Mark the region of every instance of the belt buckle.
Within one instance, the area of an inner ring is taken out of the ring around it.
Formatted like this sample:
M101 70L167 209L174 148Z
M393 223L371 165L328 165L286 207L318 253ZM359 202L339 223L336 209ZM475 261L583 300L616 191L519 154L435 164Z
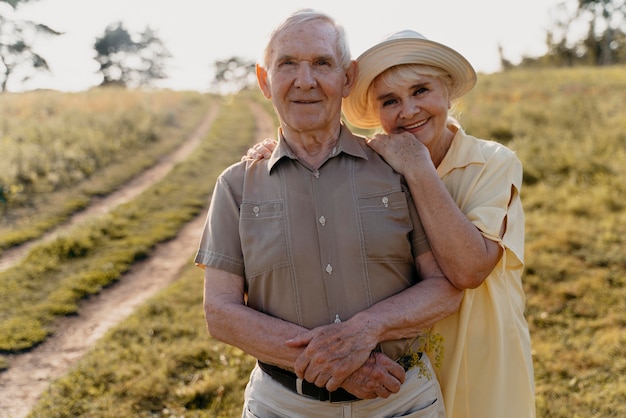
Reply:
M303 384L303 379L300 378L296 378L296 390L297 394L304 396L304 394L302 390Z

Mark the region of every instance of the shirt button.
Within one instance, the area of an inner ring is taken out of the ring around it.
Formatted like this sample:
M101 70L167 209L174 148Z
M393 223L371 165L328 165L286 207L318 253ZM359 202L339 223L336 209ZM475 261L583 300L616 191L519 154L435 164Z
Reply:
M318 170L315 170L313 173L313 174L315 178L319 178L320 176L320 174Z
M326 267L326 271L329 275L332 274L333 269L331 265L329 263Z
M319 219L319 223L323 226L325 226L326 220L324 216L321 216Z

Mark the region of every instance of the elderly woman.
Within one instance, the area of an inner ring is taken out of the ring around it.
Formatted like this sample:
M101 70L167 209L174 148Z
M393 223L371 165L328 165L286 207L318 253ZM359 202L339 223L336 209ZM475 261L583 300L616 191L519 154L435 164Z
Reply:
M445 275L457 287L465 290L460 310L437 323L432 331L443 336L444 354L441 368L436 371L442 387L447 417L456 418L535 418L534 375L528 326L524 316L525 298L521 280L524 256L524 216L520 195L522 180L522 165L512 151L498 143L476 138L465 133L458 121L449 115L452 102L472 90L476 83L476 73L470 63L459 53L414 31L400 31L369 49L357 59L359 72L353 90L343 102L342 110L347 121L354 126L366 129L381 129L385 132L367 139L369 145L406 178L434 254ZM269 157L273 144L266 140L248 151L247 158Z
M369 145L406 178L435 256L446 276L457 288L466 289L460 311L435 324L433 331L444 337L444 359L438 374L442 387L447 416L458 418L535 417L534 378L528 326L524 316L525 298L521 280L524 256L524 217L520 195L522 180L522 165L512 151L500 144L467 135L457 121L449 116L452 101L469 92L476 84L476 73L468 61L449 47L432 41L413 31L403 31L395 34L365 52L357 59L359 72L354 89L344 101L342 109L348 122L359 128L381 128L386 134L378 134L368 140Z

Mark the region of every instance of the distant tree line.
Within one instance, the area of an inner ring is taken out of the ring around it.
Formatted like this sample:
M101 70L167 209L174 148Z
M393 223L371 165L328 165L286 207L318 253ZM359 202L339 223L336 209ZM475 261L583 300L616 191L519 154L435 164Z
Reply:
M32 45L36 37L41 35L50 36L60 35L60 33L43 24L27 21L18 21L5 18L3 14L3 7L17 7L18 3L29 1L27 0L0 0L0 92L5 92L9 79L15 76L18 69L26 68L22 75L21 82L26 81L39 71L49 71L49 67L47 62L44 57L34 51Z
M103 36L96 39L94 46L96 53L96 61L100 64L99 71L103 78L101 85L118 85L128 87L137 87L148 86L155 80L168 78L164 67L171 54L165 47L154 31L148 27L142 32L135 36L131 35L120 21L107 27Z
M248 60L234 56L225 60L218 60L213 64L215 72L214 78L212 82L212 88L218 91L222 90L229 91L238 91L256 86L255 63L253 60Z
M555 10L556 15L552 30L548 31L546 35L546 44L549 50L544 56L536 57L523 57L518 67L537 67L541 66L562 67L567 67L584 65L589 66L604 66L626 63L626 0L576 0L576 10L568 10L568 5L574 2L561 1ZM502 48L499 49L501 66L505 70L516 66L504 58ZM587 29L585 34L577 38L571 30L574 26Z
M516 67L561 66L574 66L581 65L602 66L626 63L626 0L576 0L576 9L568 9L574 0L565 0L556 7L553 25L546 35L547 54L537 57L523 57L520 63L514 64L505 58L502 47L499 48L501 67L505 70ZM167 78L165 64L172 57L154 30L148 27L141 33L131 34L120 21L106 27L104 34L95 40L94 47L103 85L118 85L128 87L141 87L151 85L153 81ZM34 2L40 0L0 0L0 92L6 91L8 80L19 77L18 83L26 81L38 72L50 71L47 60L32 48L38 36L57 36L63 34L49 27L35 22L11 20L3 16L3 7L17 8L21 3ZM252 87L256 85L254 62L234 56L224 60L218 60L213 64L215 75L210 87L219 92L230 92ZM575 39L571 27L587 27L587 33Z
M103 35L94 41L95 59L99 65L99 72L102 77L101 86L116 85L127 87L142 87L151 85L155 80L167 78L165 66L171 55L153 29L148 27L141 33L131 34L120 21L106 27ZM6 91L8 81L18 77L18 83L23 83L39 72L49 72L50 68L45 58L35 51L34 46L37 36L57 36L61 33L45 25L30 21L9 19L3 16L3 7L18 8L20 3L34 2L39 0L0 0L0 92Z

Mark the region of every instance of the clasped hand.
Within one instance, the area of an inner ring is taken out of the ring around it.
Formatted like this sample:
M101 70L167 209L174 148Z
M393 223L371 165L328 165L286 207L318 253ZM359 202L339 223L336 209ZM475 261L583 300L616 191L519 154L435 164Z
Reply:
M387 397L394 393L398 392L405 378L405 371L400 365L382 353L372 352L378 343L361 329L355 329L348 321L342 323L329 325L316 328L288 341L287 346L304 349L295 362L294 367L297 376L320 387L326 387L330 392L342 387L361 399L370 399L378 397Z

